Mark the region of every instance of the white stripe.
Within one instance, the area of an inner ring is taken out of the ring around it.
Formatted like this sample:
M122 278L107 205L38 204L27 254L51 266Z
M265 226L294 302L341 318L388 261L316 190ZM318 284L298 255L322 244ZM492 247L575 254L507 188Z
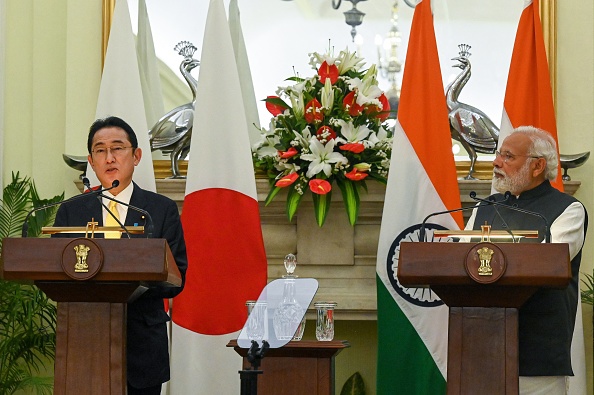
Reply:
M211 0L207 17L197 89L197 97L191 146L191 154L188 170L186 194L206 188L224 188L234 190L256 199L257 195L245 112L240 81L228 24L222 0Z
M407 316L433 357L444 378L447 377L447 355L448 309L445 305L435 308L427 308L413 305L403 300L394 290L388 278L386 263L390 246L394 239L401 231L414 224L421 223L428 214L435 212L443 211L447 209L437 192L399 122L397 122L394 133L393 150L391 162L391 170L388 180L379 241L377 272L382 281L402 310ZM441 224L449 229L458 229L458 225L450 214L434 217L430 222Z
M240 389L240 378L238 372L242 367L242 358L230 347L226 347L229 341L238 337L239 332L216 336L199 334L172 323L171 373L171 380L169 386L169 395L185 395L190 394L201 395L224 394L238 394Z

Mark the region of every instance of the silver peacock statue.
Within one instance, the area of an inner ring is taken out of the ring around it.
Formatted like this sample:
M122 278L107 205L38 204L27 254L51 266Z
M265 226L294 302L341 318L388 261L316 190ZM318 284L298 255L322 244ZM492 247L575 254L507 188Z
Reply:
M172 178L186 178L180 174L179 167L179 161L185 159L189 153L193 126L193 120L196 98L197 80L191 75L191 71L200 64L199 60L192 58L197 48L191 43L187 41L182 41L175 46L174 50L184 57L179 68L182 75L188 84L193 96L192 102L181 105L171 110L161 117L149 131L149 140L152 151L159 150L166 154L170 154Z
M477 108L459 101L458 99L461 91L471 77L471 64L469 60L470 52L470 46L466 44L459 44L459 56L452 59L459 62L452 67L459 67L462 71L446 89L446 100L448 108L451 135L454 140L459 141L466 150L470 158L470 166L468 174L463 179L473 180L474 167L477 159L477 152L488 154L493 154L497 148L499 134L499 130L486 114Z
M477 159L477 152L488 154L493 154L497 148L499 135L499 129L490 119L487 115L477 108L467 104L459 102L458 98L462 89L468 81L471 75L471 65L469 59L471 46L465 44L459 44L459 57L451 59L459 62L452 67L457 67L463 70L446 89L446 99L449 112L450 129L452 138L460 142L468 153L471 162L468 174L463 179L473 180L474 165ZM563 181L572 180L566 172L570 168L575 168L585 164L591 152L583 152L578 154L559 154L560 165L563 170Z

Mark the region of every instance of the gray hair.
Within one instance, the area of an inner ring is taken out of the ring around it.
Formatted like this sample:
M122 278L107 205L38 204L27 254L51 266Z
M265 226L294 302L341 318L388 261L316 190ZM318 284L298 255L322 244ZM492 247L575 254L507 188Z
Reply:
M531 126L521 126L514 129L510 135L514 133L521 133L529 137L532 143L528 150L528 155L538 157L543 157L546 161L546 166L545 175L546 179L551 180L556 179L558 172L558 159L556 142L555 141L551 134L544 130Z

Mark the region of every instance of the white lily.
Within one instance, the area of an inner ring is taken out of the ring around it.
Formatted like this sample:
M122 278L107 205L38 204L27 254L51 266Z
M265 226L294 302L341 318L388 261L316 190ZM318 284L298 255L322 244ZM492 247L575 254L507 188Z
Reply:
M341 51L338 58L339 62L338 67L339 75L343 75L350 70L358 71L362 67L365 62L363 58L357 56L356 52L350 53L347 47L344 51Z
M303 118L304 116L304 111L305 105L304 101L303 94L302 92L291 92L289 95L289 99L290 99L294 115L298 118Z
M362 79L356 78L347 78L346 81L350 89L357 91L356 103L362 106L366 104L373 104L381 107L381 104L378 98L383 93L377 84L376 73L377 75L376 66L372 65Z
M288 169L288 174L295 172L299 172L301 168L297 165L293 163L289 163L288 164L286 160L282 160L275 164L275 167L278 171L283 172Z
M366 126L362 125L355 127L351 121L347 122L343 120L336 121L341 128L341 133L344 138L336 138L342 143L353 143L361 141L365 139L372 131Z
M321 92L321 104L323 108L326 115L330 114L333 106L334 98L334 92L332 84L330 78L326 78L324 86Z
M294 136L295 134L296 139L295 139L301 147L308 148L309 148L309 141L311 138L311 133L308 126L306 126L300 133L294 130L293 129Z
M390 142L390 138L388 138L388 133L383 127L381 125L377 133L374 132L370 133L369 137L366 142L366 147L370 148L374 148L377 145L383 143L388 143Z
M365 162L360 162L362 163L354 164L353 167L355 168L359 171L363 172L364 171L368 171L371 169L371 165Z
M302 154L300 159L310 161L306 175L309 179L310 178L323 171L326 176L330 176L332 171L332 163L340 163L347 164L348 160L341 154L337 152L334 152L335 141L331 140L324 145L314 136L310 141L310 146L311 154Z
M252 145L252 151L257 154L258 157L274 156L277 155L278 150L274 147L280 142L280 138L275 132L274 121L273 123L272 119L269 125L269 129L262 127L260 130L260 139Z
M313 69L317 71L321 65L325 60L328 65L333 65L336 63L337 59L336 57L333 57L328 53L321 55L319 53L313 52L315 53L309 53L310 59L309 63Z

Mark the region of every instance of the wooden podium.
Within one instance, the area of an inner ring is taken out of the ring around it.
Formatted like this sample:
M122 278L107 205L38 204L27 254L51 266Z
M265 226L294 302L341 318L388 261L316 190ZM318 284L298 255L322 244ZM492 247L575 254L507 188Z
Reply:
M450 307L449 320L447 386L447 395L470 394L518 394L518 309L532 294L542 287L564 288L569 284L571 273L568 244L552 244L530 243L515 244L509 243L492 244L487 242L475 243L445 243L403 242L400 246L398 280L403 286L410 287L429 286ZM478 273L488 273L488 266L491 270L491 275Z
M263 373L258 379L258 395L274 395L278 394L289 395L334 395L334 357L345 348L350 347L349 342L340 340L328 341L302 340L300 341L291 341L282 347L269 349L262 360L261 369ZM250 365L246 358L248 349L239 347L236 340L231 340L226 347L233 347L236 352L243 357L243 369L249 369Z
M181 286L181 277L166 240L137 238L129 239L8 238L3 241L4 280L31 280L54 301L58 302L58 317L56 335L56 347L54 395L97 394L124 395L126 391L126 304L143 293L148 285L158 284L168 286Z

